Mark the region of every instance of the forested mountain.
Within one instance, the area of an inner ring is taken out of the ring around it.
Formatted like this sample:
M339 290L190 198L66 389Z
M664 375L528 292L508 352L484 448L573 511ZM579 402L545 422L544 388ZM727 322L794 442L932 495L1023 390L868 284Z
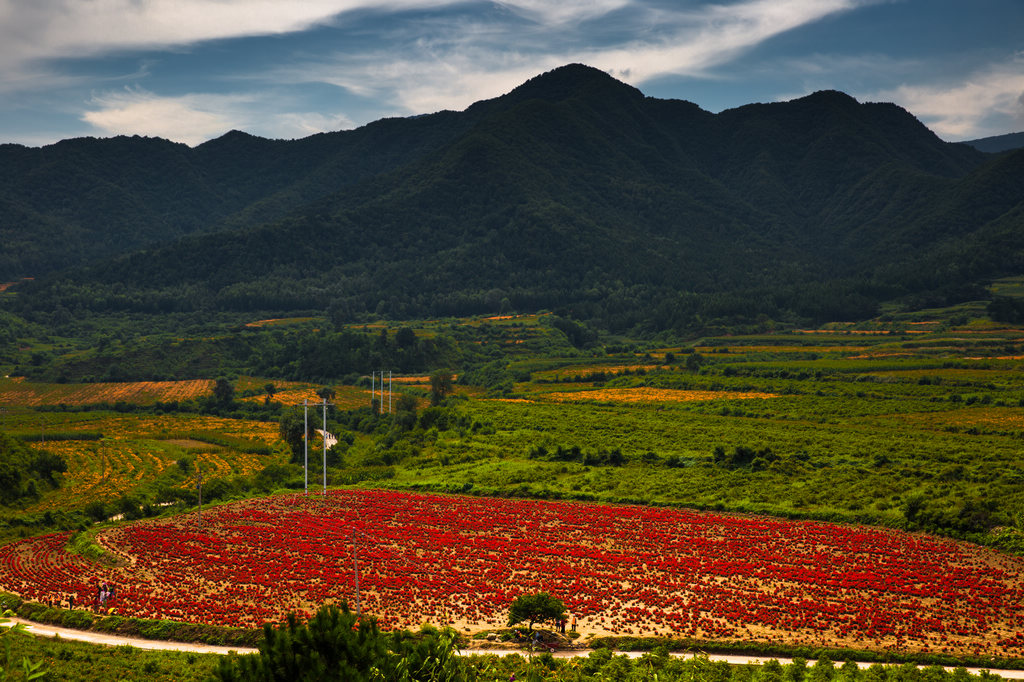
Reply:
M1017 149L1024 148L1024 132L1018 132L966 141L965 143L983 152L996 153Z
M339 321L372 312L398 317L552 308L612 329L686 329L712 319L836 319L872 315L879 301L900 296L938 303L969 295L984 277L1024 272L1024 151L991 157L967 145L944 143L906 111L892 104L863 104L840 92L820 92L791 102L749 105L714 115L684 101L653 99L589 66L570 65L536 77L509 93L456 112L381 121L356 130L282 143L234 133L192 149L156 139L72 140L42 149L0 148L2 237L18 248L4 251L2 274L35 275L76 261L61 247L92 238L106 245L78 249L80 265L21 286L18 302L26 313L35 310L327 310ZM30 236L38 230L72 238L41 245ZM3 162L18 157L18 173Z

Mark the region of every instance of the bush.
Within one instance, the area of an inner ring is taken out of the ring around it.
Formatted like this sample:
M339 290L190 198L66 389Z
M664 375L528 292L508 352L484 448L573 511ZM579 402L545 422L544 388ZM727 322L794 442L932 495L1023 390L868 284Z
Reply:
M23 603L22 599L16 595L4 592L0 592L0 613L3 613L7 611L17 612Z
M60 621L60 625L68 628L84 630L91 629L94 621L93 615L88 611L78 609L76 610L70 610L62 611Z

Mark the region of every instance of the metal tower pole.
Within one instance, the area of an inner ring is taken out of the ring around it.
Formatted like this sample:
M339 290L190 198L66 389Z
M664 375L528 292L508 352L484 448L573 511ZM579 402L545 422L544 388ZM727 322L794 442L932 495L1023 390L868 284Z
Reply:
M359 581L359 572L357 552L355 541L355 533L353 532L351 536L353 551L353 558L355 573L355 586L356 594L357 618L361 613L361 605Z
M304 448L304 492L308 497L308 399L304 399L304 432L303 436Z
M323 493L326 497L326 490L327 476L326 465L327 443L327 419L326 421L327 413L326 411L327 407L327 400L325 396L323 400Z
M197 470L198 508L198 525L201 530L202 527L202 478L201 465L197 465Z

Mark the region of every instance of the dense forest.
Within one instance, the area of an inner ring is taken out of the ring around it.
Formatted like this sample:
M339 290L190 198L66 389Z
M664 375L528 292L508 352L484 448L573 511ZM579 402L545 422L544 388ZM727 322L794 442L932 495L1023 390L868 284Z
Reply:
M36 278L18 285L12 309L28 319L93 312L316 311L340 323L379 317L396 319L548 309L613 332L696 331L712 325L862 319L875 315L881 301L898 300L910 308L976 299L979 283L1024 270L1024 149L991 156L968 145L944 143L908 112L892 104L860 102L831 90L788 102L750 105L712 115L689 102L651 98L595 69L574 64L538 76L507 94L460 111L381 121L362 128L289 142L264 140L236 132L194 148L153 139L71 140L37 150L11 145L0 148L0 231L9 247L0 258L0 279Z

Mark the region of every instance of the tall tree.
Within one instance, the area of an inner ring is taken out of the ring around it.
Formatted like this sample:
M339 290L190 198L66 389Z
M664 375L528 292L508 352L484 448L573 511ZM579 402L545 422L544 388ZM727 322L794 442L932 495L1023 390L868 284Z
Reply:
M219 377L216 380L213 392L215 400L222 405L230 405L234 400L234 387L228 379L224 377Z
M522 622L527 621L531 630L534 623L565 618L566 609L563 601L554 597L547 592L541 592L533 594L521 595L513 600L509 612L509 626Z
M453 391L453 376L450 370L438 369L433 372L430 376L431 396L431 405L439 405L444 399L448 395Z

